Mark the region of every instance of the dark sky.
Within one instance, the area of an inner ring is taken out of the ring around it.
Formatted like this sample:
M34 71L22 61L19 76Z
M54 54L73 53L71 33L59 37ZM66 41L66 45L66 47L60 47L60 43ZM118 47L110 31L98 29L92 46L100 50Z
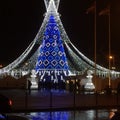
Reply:
M8 1L1 2L0 5L0 63L5 65L10 63L22 54L23 52L35 37L42 23L44 17L43 14L45 13L45 9L44 0L7 0ZM90 13L89 15L85 13L87 8L92 4L93 0L61 0L58 12L61 14L61 19L64 27L70 39L75 46L84 54L89 58L94 61L94 14ZM107 67L108 63L108 16L99 16L98 14L101 9L105 7L110 0L98 0L97 3L97 63L103 66ZM120 63L120 9L120 1L118 0L111 0L111 52L114 57L115 64L117 69L119 69Z

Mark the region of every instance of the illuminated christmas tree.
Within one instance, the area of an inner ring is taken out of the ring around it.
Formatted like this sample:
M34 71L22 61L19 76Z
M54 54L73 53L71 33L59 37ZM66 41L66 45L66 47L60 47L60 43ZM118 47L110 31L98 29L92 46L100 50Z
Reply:
M41 81L45 81L48 82L53 81L53 83L58 83L62 81L65 81L65 77L67 74L69 69L67 60L66 55L64 49L63 42L60 36L60 33L58 25L55 20L54 16L52 15L51 15L47 24L46 27L44 34L42 43L40 47L39 52L38 60L36 66L36 70L38 74L39 72L40 79Z

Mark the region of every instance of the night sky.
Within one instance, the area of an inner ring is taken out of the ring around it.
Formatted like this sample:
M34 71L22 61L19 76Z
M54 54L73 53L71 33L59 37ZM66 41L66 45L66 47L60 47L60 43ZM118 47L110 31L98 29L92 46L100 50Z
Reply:
M6 65L10 63L14 60L18 58L24 51L32 41L35 37L42 23L44 16L43 16L46 11L45 9L44 0L7 0L8 1L1 2L0 5L0 64ZM92 60L94 60L94 13L92 13L86 14L86 9L92 4L93 0L61 0L60 5L58 10L61 15L61 19L64 27L70 39L75 46L85 55ZM99 16L98 13L104 8L105 8L110 0L98 0L97 3L97 58L97 63L103 66L108 67L108 17L107 15L103 16ZM120 15L120 0L111 0L111 54L114 55L114 60L115 66L117 70L120 70Z

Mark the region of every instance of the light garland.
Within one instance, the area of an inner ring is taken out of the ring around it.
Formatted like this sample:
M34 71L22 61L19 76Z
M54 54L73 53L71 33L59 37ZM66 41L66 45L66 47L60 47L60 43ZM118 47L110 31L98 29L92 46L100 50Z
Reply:
M94 69L95 63L82 54L71 42L65 30L61 21L60 16L58 12L58 8L60 0L44 0L47 12L46 13L42 24L35 38L30 44L26 50L14 61L8 65L0 69L0 74L8 73L14 70L14 69L20 71L29 71L25 73L28 73L35 68L36 63L38 54L39 54L39 46L40 46L44 36L44 32L50 16L51 14L54 16L55 20L58 25L60 32L61 38L66 49L65 50L69 58L68 61L68 63L70 67L71 72L76 71L81 71L79 72L83 74L87 69L89 69L95 71L95 67ZM120 72L116 71L110 70L110 73L109 73L109 69L108 69L97 64L96 67L96 75L100 77L104 78L108 77L108 74L112 75L111 76L112 79L119 78L120 76ZM35 50L32 55L28 58L27 58L33 50L33 47ZM71 60L77 66L72 65Z

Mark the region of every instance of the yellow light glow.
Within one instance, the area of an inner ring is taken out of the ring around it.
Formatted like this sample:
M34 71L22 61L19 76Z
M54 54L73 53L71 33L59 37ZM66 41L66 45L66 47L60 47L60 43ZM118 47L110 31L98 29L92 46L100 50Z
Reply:
M112 59L113 57L114 56L109 56L109 59Z

